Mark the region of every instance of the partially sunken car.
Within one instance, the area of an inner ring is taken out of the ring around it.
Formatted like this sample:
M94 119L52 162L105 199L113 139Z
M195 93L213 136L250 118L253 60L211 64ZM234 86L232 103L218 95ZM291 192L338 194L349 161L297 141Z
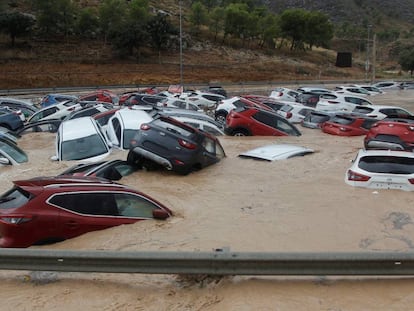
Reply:
M407 191L414 191L414 153L403 151L379 150L370 150L360 149L351 167L345 172L345 182L351 186L378 189L397 189Z
M244 158L250 158L260 160L272 161L288 159L293 157L302 156L313 153L314 150L305 147L288 144L269 144L271 145L262 146L239 154L239 157Z
M56 155L51 158L52 160L61 161L82 160L86 162L94 162L102 160L110 154L111 149L106 137L100 127L92 117L83 117L62 122L56 135Z
M28 161L28 157L26 153L14 143L8 139L1 136L0 137L0 167L3 165L17 165Z
M161 203L144 193L120 184L105 179L82 177L37 177L32 179L15 181L11 189L0 196L0 247L28 247L32 245L50 243L70 239L91 231L100 230L123 224L130 224L141 220L154 219L166 219L172 215L171 210Z
M141 167L151 168L162 167L180 174L185 175L218 162L225 156L225 152L218 139L212 135L188 125L173 118L162 116L149 123L142 124L139 132L137 132L127 159L128 162Z

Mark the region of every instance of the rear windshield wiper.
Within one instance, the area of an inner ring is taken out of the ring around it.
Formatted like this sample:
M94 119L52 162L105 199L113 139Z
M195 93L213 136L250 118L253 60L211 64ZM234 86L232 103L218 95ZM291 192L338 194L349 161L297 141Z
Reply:
M5 198L0 198L0 203L3 203L8 202L12 200L16 199L16 197L3 197Z

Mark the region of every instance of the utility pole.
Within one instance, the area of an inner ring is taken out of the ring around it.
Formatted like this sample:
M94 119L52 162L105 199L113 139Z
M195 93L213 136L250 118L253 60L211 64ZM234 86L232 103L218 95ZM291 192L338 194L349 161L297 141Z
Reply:
M180 48L180 62L179 60L180 66L180 85L182 88L183 84L183 57L182 36L182 7L181 0L179 0L179 26Z
M376 76L376 35L374 32L373 37L373 41L372 56L373 60L372 61L372 76L371 83L375 82Z
M368 25L367 34L366 54L365 74L365 78L367 81L369 77L370 65L370 32L372 25Z

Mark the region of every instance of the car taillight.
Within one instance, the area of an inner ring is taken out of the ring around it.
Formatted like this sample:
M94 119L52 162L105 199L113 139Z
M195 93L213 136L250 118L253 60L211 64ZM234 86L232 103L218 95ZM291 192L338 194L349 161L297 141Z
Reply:
M144 130L145 131L150 129L151 127L147 124L143 124L140 126L140 130Z
M410 178L412 179L409 179L407 180L411 183L409 184L414 184L414 178Z
M7 215L9 216L4 216L0 217L0 220L6 223L11 224L21 224L29 221L32 220L32 217L17 216L13 216Z
M408 128L410 131L414 131L414 126L408 126Z
M183 139L178 139L179 144L183 147L187 148L188 149L196 149L196 145Z
M279 92L278 96L280 97L283 96L283 92Z
M288 119L292 117L292 113L291 112L287 112L286 115L286 119Z
M364 182L369 180L371 177L361 174L355 172L351 170L348 170L347 175L348 176L348 180L353 181L360 181Z

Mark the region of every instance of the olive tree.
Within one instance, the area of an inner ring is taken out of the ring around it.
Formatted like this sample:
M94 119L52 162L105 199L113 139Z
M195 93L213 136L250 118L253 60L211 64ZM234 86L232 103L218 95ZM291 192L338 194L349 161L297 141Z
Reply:
M0 13L0 31L5 33L10 36L11 44L13 46L15 45L15 41L17 37L26 35L30 33L36 21L35 17L33 15L20 12L16 11L4 11Z

